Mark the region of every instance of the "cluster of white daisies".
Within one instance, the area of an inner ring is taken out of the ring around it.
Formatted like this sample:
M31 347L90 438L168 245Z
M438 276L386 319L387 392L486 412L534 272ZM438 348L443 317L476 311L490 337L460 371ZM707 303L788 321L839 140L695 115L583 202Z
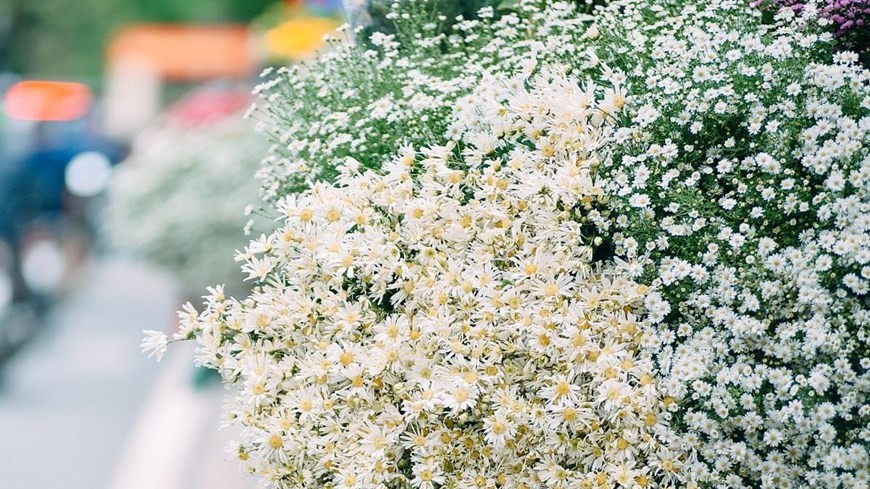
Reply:
M238 257L256 289L238 301L213 288L202 311L186 306L177 339L198 339L198 362L218 369L239 391L228 407L229 420L245 427L245 436L232 450L248 471L275 488L730 488L867 487L870 482L870 305L867 300L870 276L870 76L849 53L833 54L831 37L815 28L813 10L784 11L771 21L747 3L728 0L655 2L619 0L597 11L594 25L570 3L525 2L502 16L489 9L477 20L459 23L453 36L432 30L457 81L435 106L442 117L417 121L435 132L404 138L401 125L411 103L429 92L419 86L390 93L404 107L389 125L398 132L379 149L364 148L332 166L292 145L329 144L338 129L286 127L285 145L295 156L268 159L267 195L278 198L276 230L252 242ZM272 186L291 159L333 178L297 192ZM371 58L399 68L419 63L390 36L375 35ZM279 77L265 87L274 105L314 111L309 101L283 100L287 78ZM368 116L355 119L362 135L347 144L369 145L378 134ZM167 339L154 333L145 343L160 354ZM468 66L452 47L466 46Z
M484 7L474 19L448 19L437 13L439 0L404 0L395 4L382 22L395 22L396 34L376 32L368 39L352 40L364 30L343 27L329 42L330 48L322 53L314 63L266 70L262 75L268 79L253 90L261 99L248 114L259 121L258 130L266 133L273 143L259 174L264 201L272 202L307 187L311 179L334 180L339 165L348 157L356 158L363 167L376 169L389 162L401 145L425 146L444 139L447 134L456 100L472 91L486 73L510 73L553 58L559 45L558 55L581 57L581 44L575 41L586 35L591 17L577 12L573 4L554 1L545 12L529 1L518 5L517 12L497 11L492 7Z
M657 290L647 298L647 319L660 330L656 343L650 344L661 388L679 401L679 430L710 468L708 478L723 487L866 487L870 480L870 348L870 286L870 72L857 65L857 57L847 52L831 56L829 35L812 29L812 17L797 18L792 9L784 9L773 23L764 24L761 15L739 2L686 5L674 10L634 0L623 4L616 17L607 12L599 22L622 20L624 26L598 47L598 55L619 65L632 116L598 174L612 199L609 206L616 218L606 222L615 255L646 260L643 280Z

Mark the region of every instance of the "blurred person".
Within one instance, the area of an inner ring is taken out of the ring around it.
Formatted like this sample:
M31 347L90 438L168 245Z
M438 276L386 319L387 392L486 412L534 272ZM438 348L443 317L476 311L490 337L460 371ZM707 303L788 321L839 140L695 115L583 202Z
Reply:
M38 121L32 123L27 148L19 159L7 158L0 175L0 235L12 249L16 296L35 303L38 310L45 310L71 271L77 268L87 256L95 235L89 207L94 199L74 195L68 188L67 171L70 162L83 153L94 152L101 154L112 164L116 163L124 156L125 148L98 135L86 117L71 121L55 122Z
M68 192L65 173L68 165L77 155L87 152L96 152L104 154L113 165L123 158L125 151L120 145L98 135L89 129L86 120L78 120L69 122L40 122L36 126L32 151L24 158L19 166L19 188L25 196L25 203L23 209L27 214L21 217L42 217L52 220L67 218L83 221L83 202Z

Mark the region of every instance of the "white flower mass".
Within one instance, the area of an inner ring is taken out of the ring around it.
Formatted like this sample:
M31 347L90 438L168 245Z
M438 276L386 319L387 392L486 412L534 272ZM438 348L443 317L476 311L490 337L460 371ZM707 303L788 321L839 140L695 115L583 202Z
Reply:
M257 116L275 144L263 167L264 195L280 215L271 233L259 237L236 256L255 288L247 297L234 299L213 288L200 312L187 305L175 340L198 340L197 362L219 370L236 392L227 406L228 421L242 425L245 435L232 449L244 469L271 488L358 488L866 488L870 482L870 299L870 74L851 53L840 52L814 11L783 10L772 17L748 3L727 0L654 2L617 0L589 14L573 3L524 1L510 10L483 9L477 20L460 20L447 32L426 21L419 0L393 6L398 34L373 34L369 45L334 42L333 49L306 69L281 70L257 90L264 100Z
M175 275L186 289L198 296L203 288L214 283L241 284L243 277L233 259L233 251L243 247L248 240L243 231L247 220L243 207L259 200L255 175L262 154L268 147L237 114L226 118L193 124L163 118L142 133L134 143L130 156L120 165L110 188L105 234L112 245L119 250L141 257Z

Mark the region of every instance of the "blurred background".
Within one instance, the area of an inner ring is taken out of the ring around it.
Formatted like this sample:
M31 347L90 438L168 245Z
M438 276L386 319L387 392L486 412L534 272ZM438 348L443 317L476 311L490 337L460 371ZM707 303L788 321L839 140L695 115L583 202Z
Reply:
M245 205L257 203L256 168L268 145L242 116L253 102L249 94L262 69L306 60L320 45L323 36L343 22L341 0L0 0L0 488L108 489L240 489L252 486L222 452L233 431L218 430L223 389L215 378L192 367L190 349L173 347L159 365L138 353L143 329L174 330L177 310L187 299L195 303L208 285L223 283L236 294L246 291L232 256L247 240L242 230L252 217L244 214Z

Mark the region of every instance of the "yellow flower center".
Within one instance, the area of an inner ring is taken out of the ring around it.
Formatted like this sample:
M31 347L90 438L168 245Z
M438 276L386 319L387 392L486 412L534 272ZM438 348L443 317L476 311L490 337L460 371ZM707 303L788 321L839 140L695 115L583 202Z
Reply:
M347 351L342 353L340 357L340 361L343 366L347 366L354 362L354 356L352 352Z
M399 331L399 327L394 324L390 324L386 329L387 336L391 338L391 339L395 339L398 335Z
M577 420L578 414L575 408L570 407L566 407L563 412L562 415L565 421L569 422L573 422Z
M461 388L455 391L454 396L457 402L462 403L468 400L469 395L467 391Z
M613 99L613 105L616 109L620 109L624 106L625 102L625 97L621 95L615 95Z

